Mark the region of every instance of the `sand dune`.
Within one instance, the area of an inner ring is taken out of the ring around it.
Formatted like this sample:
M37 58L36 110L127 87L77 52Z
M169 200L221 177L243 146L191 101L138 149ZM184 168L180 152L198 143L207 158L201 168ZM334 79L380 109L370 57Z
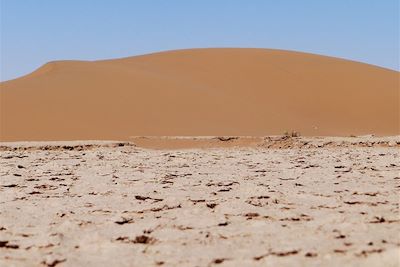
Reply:
M168 136L203 135L212 136L225 135L258 136L281 134L287 130L295 130L310 136L324 135L339 136L368 134L387 135L399 135L399 73L370 65L334 58L295 52L261 49L195 49L166 52L120 59L88 62L82 61L58 61L48 63L29 75L13 80L1 83L1 141L104 139L127 140L131 136Z

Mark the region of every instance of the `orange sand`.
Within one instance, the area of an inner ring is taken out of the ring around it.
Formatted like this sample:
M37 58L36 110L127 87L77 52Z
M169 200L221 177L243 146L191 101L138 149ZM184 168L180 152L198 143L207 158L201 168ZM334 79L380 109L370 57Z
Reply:
M0 84L1 108L1 141L63 140L96 139L128 140L130 136L260 136L281 134L288 130L297 130L303 135L317 136L322 135L338 136L370 134L385 135L399 135L399 72L346 60L310 54L277 50L257 49L193 49L158 53L128 58L90 62L78 61L60 61L48 63L29 75Z

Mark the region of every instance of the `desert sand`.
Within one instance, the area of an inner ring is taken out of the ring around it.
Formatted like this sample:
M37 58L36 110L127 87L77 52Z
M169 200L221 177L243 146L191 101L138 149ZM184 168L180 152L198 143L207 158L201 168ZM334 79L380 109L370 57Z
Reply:
M90 141L70 142L3 142L0 146L0 266L386 266L400 266L400 218L399 214L400 160L400 137L325 137L315 138L305 137L295 138L274 136L262 138L171 138L152 138L151 142L141 141L141 147L129 142Z
M0 141L129 140L131 136L217 136L221 135L252 136L281 135L286 131L294 130L308 136L342 136L372 134L379 135L396 135L400 134L399 123L399 87L400 77L399 72L357 62L311 54L278 50L258 49L193 49L164 52L127 58L89 62L83 61L57 61L48 63L26 76L0 84L1 113Z
M289 51L260 49L193 49L165 52L120 59L93 61L59 61L47 63L29 75L0 83L0 266L305 266L400 266L400 155L399 72L361 63L330 57Z

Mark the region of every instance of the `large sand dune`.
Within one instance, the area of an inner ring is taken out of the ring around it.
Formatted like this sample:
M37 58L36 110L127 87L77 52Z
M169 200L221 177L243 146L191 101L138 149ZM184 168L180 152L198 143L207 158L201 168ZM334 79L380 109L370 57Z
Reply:
M60 61L48 63L29 75L18 79L1 83L1 141L27 140L127 139L131 136L204 135L242 135L251 136L281 134L287 130L296 130L305 135L354 135L366 134L389 135L399 134L399 72L341 59L296 52L260 49L195 49L166 52L120 59L89 62L79 61Z

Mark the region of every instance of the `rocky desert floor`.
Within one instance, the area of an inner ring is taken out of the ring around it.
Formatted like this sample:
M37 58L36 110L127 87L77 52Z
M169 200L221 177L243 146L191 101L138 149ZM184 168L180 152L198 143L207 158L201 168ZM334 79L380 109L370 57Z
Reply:
M342 141L336 139L266 138L260 143L250 146L173 149L150 149L136 146L132 143L98 142L28 143L2 143L0 149L0 266L399 266L400 262L400 163L399 136L388 140L380 141L360 138ZM220 142L236 142L228 138Z

